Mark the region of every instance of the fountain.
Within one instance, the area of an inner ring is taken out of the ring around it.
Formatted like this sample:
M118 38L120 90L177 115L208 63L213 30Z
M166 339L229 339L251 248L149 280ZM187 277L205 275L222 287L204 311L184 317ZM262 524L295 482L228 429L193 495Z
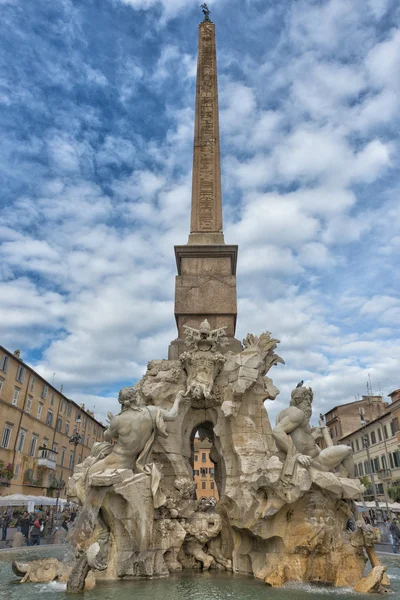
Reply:
M267 374L273 366L284 362L275 351L279 342L267 331L258 336L249 333L242 343L235 339L236 313L236 269L237 247L225 245L222 231L215 29L204 4L205 20L200 24L196 106L191 234L187 245L175 247L178 268L175 309L179 337L170 344L168 360L151 360L143 378L131 387L120 390L120 414L110 415L104 442L94 444L90 457L77 466L68 484L68 497L82 505L70 541L74 551L73 564L65 565L52 558L32 562L16 561L14 571L26 581L65 581L69 592L78 592L102 581L184 576L195 571L249 575L271 586L280 587L288 582L325 584L365 591L383 591L390 583L373 547L373 533L357 512L355 503L364 489L355 477L350 447L333 445L325 424L311 428L312 390L300 384L293 390L289 406L279 414L273 429L263 402L275 400L279 392ZM193 441L196 434L212 443L211 455L220 499L216 507L195 499L193 477ZM373 568L368 579L364 579L365 549ZM356 531L349 531L346 526L351 517L357 524Z

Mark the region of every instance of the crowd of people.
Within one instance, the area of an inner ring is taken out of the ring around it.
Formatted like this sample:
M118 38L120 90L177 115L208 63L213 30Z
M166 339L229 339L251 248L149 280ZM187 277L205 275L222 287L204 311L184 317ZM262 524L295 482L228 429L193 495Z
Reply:
M14 510L9 510L0 515L0 523L2 531L2 541L7 541L8 528L16 528L17 531L21 532L28 546L40 545L41 539L51 537L60 527L67 532L77 516L74 509L68 509L53 515L49 509L38 508L33 512Z

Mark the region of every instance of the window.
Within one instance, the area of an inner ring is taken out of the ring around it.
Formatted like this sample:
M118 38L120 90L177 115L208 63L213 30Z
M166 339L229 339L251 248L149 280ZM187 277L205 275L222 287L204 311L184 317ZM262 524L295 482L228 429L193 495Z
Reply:
M33 375L31 378L30 388L30 392L33 392L34 390L35 378Z
M77 409L76 414L76 418L75 420L77 421L81 419L81 416L80 411L81 410Z
M43 406L42 402L41 404L40 402L38 406L37 418L40 419L41 417Z
M57 431L61 431L62 427L62 421L61 417L58 417L57 420L56 425L56 429Z
M72 451L70 451L69 462L69 469L72 469L73 467L74 452Z
M386 458L383 454L381 457L382 469L386 470L387 468L387 463Z
M36 455L36 449L38 440L38 436L34 435L32 437L30 449L29 454L32 458L33 457Z
M90 449L90 437L88 434L87 441L87 445Z
M8 372L9 361L9 357L6 355L4 353L0 362L0 370L1 370L6 373Z
M0 378L0 394L3 386L4 379Z
M206 462L206 454L204 451L202 454L202 462Z
M53 413L51 409L49 409L47 415L46 419L46 423L48 426L52 426L53 418Z
M65 458L66 451L66 447L62 447L61 458L60 462L61 466L63 466Z
M202 482L201 483L201 489L203 489L203 490L207 489L206 484L206 482L204 481Z
M374 471L376 472L380 470L379 458L377 457L373 459L374 465Z
M6 449L9 447L9 444L11 436L12 430L12 426L6 424L4 428L2 437L1 446Z
M377 492L379 495L383 495L384 493L383 484L377 484Z
M380 427L379 427L377 431L378 435L378 439L380 443L382 440L382 433Z
M210 489L213 490L214 490L215 485L214 482L210 482Z
M16 380L22 383L23 383L25 375L25 369L23 366L19 365L17 369Z
M370 462L371 466L371 473L375 473L374 463L372 459L371 460Z
M14 470L14 480L17 480L19 476L20 466L19 464L16 464Z
M351 442L351 447L354 454L355 449L354 448L354 444L355 443Z
M364 461L364 470L366 475L370 473L370 470L368 461Z
M68 405L67 416L69 417L71 416L72 410L72 405L70 404Z
M26 436L26 430L22 429L21 428L17 445L17 452L22 453Z
M400 467L400 455L398 451L394 451L396 452L393 452L393 460L395 467L396 468Z
M390 468L394 469L392 468L394 468L394 464L392 454L389 453L389 458Z
M82 456L80 453L78 456L78 464L80 464L82 460Z
M213 476L214 476L214 468L210 468L209 471L210 475Z
M19 396L20 390L19 388L15 388L14 391L12 402L12 403L15 407L17 405Z
M198 454L195 454L194 457L194 461L197 462L198 460Z
M92 426L92 422L93 421L89 420L88 425L88 432L91 432Z
M356 439L356 448L358 452L360 448L359 447L359 441L360 440Z
M52 393L50 403L52 405L54 405L55 394L53 390Z
M206 477L207 473L207 469L205 468L201 468L200 471L202 477Z
M354 472L356 478L359 475L358 470L358 466L356 463L354 466Z
M370 435L371 435L371 444L375 444L376 442L376 436L375 431L372 431Z
M53 443L52 450L57 453L58 453L58 443Z
M199 470L194 470L194 476L199 476Z
M26 410L26 414L27 413L29 414L31 410L32 402L32 397L29 396L27 400Z
M70 423L68 422L66 422L65 429L65 434L68 435L69 435L69 431Z
M391 422L390 424L392 436L394 436L399 430L399 426L398 417L395 417Z
M385 424L383 427L384 435L385 439L389 439L388 438L387 426Z
M42 390L41 397L44 399L46 399L48 394L48 385L46 384L44 384Z

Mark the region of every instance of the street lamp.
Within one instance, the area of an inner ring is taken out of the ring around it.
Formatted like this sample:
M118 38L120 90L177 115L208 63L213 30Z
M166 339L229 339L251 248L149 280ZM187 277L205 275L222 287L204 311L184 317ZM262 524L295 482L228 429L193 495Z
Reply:
M73 435L69 438L69 443L74 444L73 462L72 467L72 472L73 472L75 464L76 455L76 451L77 447L81 441L81 436L79 432L79 429L81 421L80 416L78 416L76 420L74 431Z

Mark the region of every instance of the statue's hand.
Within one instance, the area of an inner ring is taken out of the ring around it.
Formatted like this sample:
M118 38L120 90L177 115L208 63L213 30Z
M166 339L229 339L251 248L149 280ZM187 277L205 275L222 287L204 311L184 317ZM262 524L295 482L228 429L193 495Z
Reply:
M181 397L181 399L187 400L191 397L190 396L189 394L186 394L185 390L180 390L177 395Z
M310 467L312 462L312 458L306 455L303 455L301 454L297 456L297 462L302 466L306 468Z
M107 417L106 421L110 424L112 419L114 418L114 416L110 411L107 413Z

